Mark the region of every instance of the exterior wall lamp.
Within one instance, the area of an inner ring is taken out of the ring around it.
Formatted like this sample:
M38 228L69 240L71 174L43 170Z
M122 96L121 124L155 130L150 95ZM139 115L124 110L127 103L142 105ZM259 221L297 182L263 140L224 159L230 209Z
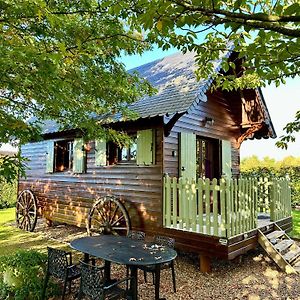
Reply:
M214 119L210 117L206 117L200 121L201 126L203 127L207 126L205 125L212 126L214 123Z

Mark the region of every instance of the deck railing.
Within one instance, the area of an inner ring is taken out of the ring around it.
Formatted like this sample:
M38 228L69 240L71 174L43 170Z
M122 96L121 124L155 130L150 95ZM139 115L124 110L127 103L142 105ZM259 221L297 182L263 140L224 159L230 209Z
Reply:
M165 175L164 180L164 227L171 228L221 237L229 237L243 233L251 230L257 228L258 212L264 212L270 214L271 220L275 221L291 215L290 187L287 179L276 179L272 180L260 179L218 179L200 179L196 181L183 178L171 178Z

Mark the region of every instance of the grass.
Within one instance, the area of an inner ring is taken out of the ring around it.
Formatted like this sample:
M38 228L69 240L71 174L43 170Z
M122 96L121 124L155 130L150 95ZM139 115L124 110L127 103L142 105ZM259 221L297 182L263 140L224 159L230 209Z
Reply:
M15 210L16 209L12 208L0 210L0 255L10 254L14 252L19 249L30 249L40 251L45 253L47 248L50 244L49 240L44 237L38 233L33 233L24 231L19 229L14 226L8 226L13 222L15 218ZM57 242L51 241L51 245L59 247L63 245Z
M0 210L0 255L8 254L14 252L19 249L32 249L45 252L50 243L52 246L65 247L65 246L58 242L53 241L49 242L49 240L40 234L36 232L32 233L21 230L13 226L9 226L15 219L15 210L16 209L12 208ZM300 239L300 211L293 210L292 214L293 218L293 230L290 234L290 236L295 238Z
M292 211L293 223L293 229L290 235L293 238L300 239L300 210L294 210Z

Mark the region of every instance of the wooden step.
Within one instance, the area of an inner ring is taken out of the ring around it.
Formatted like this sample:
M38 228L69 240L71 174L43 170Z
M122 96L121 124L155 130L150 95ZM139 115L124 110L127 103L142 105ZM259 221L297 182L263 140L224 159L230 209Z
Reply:
M291 263L300 256L300 249L299 247L295 247L295 249L291 250L284 255L283 254L283 258L288 262Z
M294 244L294 241L289 239L285 239L287 240L282 240L282 241L275 245L274 246L275 249L280 252L284 252L286 250L293 244Z
M293 266L293 267L296 271L296 272L300 273L300 260L296 262Z
M284 231L281 231L277 230L279 231L274 231L266 235L266 236L268 239L269 240L274 240L279 238L283 236L285 233Z

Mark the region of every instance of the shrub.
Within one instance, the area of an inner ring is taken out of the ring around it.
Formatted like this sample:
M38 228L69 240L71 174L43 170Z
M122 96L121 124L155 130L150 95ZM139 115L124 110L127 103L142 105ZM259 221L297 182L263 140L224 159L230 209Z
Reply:
M253 177L257 178L262 177L272 178L275 177L280 178L285 177L289 177L290 181L291 190L292 206L300 205L300 159L292 157L287 157L280 161L276 161L267 157L260 161L256 156L254 156L247 158L243 159L241 163L241 175L245 177Z
M41 294L44 282L46 262L47 260L47 255L33 250L20 250L15 253L10 255L0 256L0 299L4 299L25 300L23 299L37 300L41 299ZM57 295L58 287L50 282L47 289L48 296Z
M15 206L17 197L17 180L11 183L9 183L5 180L3 179L1 180L0 178L0 209L5 208L11 207Z

